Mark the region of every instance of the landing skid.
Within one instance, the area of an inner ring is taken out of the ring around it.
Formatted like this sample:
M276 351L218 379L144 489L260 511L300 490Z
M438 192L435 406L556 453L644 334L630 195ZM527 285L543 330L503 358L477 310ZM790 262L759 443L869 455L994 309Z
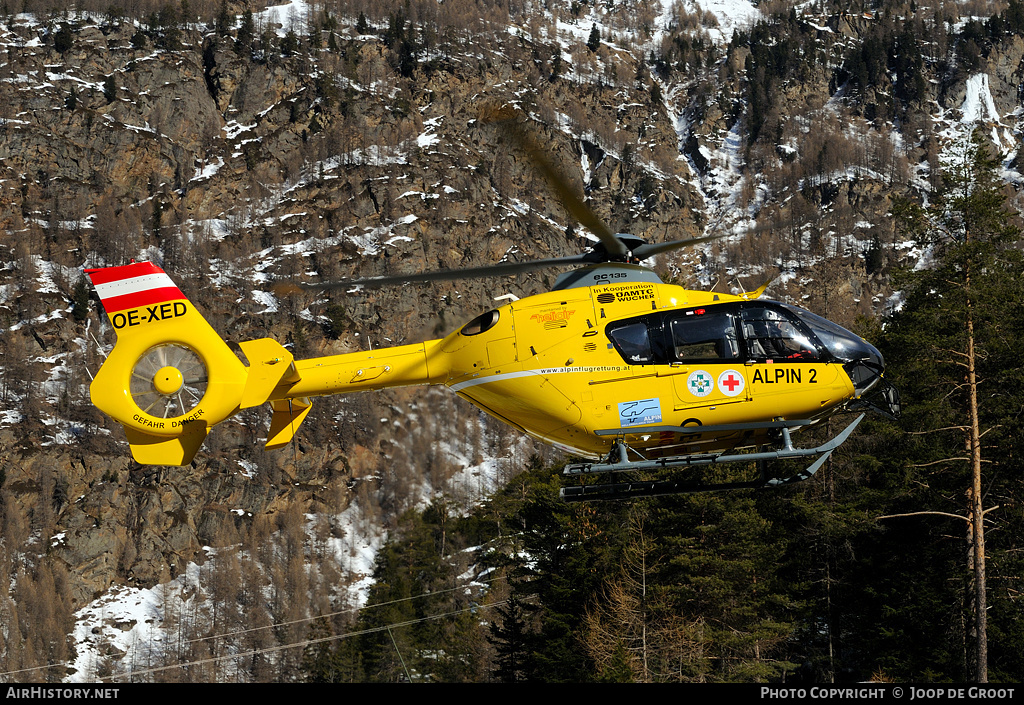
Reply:
M704 483L689 481L630 481L562 488L560 498L569 502L608 500L724 490L774 488L807 480L817 472L834 450L847 440L865 415L861 414L833 439L818 447L806 449L793 447L789 431L790 427L803 425L807 422L775 423L782 435L783 446L775 451L727 454L721 453L704 453L636 461L627 460L627 447L620 441L615 444L607 462L571 464L565 467L562 474L572 476L583 476L591 474L673 469L703 465L719 465L742 462L757 462L760 477L751 481L722 483ZM801 472L786 478L768 478L765 473L767 461L806 457L818 456L812 464ZM702 432L714 431L713 427L701 427Z

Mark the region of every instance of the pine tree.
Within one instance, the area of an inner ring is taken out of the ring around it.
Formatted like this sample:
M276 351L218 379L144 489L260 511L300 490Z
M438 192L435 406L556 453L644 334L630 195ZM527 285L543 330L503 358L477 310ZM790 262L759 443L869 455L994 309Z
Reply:
M114 74L106 76L103 83L103 94L108 104L113 103L117 96L117 87Z
M226 0L222 0L215 21L215 27L217 36L222 37L227 37L229 33L230 29L233 24L233 19L228 10Z
M496 651L496 668L493 675L499 682L506 683L522 682L526 680L528 654L527 649L528 637L524 607L518 595L514 591L504 606L496 608L496 613L500 618L490 623L488 640Z
M779 679L797 667L789 658L788 645L801 612L800 587L784 573L791 534L782 523L773 523L759 504L781 501L777 493L734 493L686 495L663 500L652 508L648 531L660 539L651 559L660 566L654 580L662 594L657 602L662 606L654 616L674 626L679 635L675 649L682 656L672 678L684 681L753 682Z
M255 23L253 14L251 10L247 9L243 14L241 22L236 36L235 49L236 53L240 54L244 54L251 51L253 43L255 39Z
M75 285L72 296L72 313L74 320L79 322L83 321L87 318L89 310L89 297L90 289L84 277L80 277Z
M71 29L68 24L62 24L60 28L54 35L54 47L58 52L63 53L67 52L73 47L74 37Z
M904 204L898 211L910 233L931 245L936 256L935 267L915 273L908 282L907 301L886 332L886 344L912 406L905 417L914 434L912 468L928 470L927 486L941 491L916 513L958 518L966 522L968 553L965 567L963 597L970 625L967 637L971 645L964 675L978 682L988 681L988 602L985 524L984 494L1015 489L1001 487L1000 457L1011 457L1019 450L1014 416L1021 406L1021 376L1012 344L1021 333L1017 313L1024 301L1018 287L1023 270L1020 252L1011 246L1020 236L997 175L998 162L976 131L957 159L944 172L944 188L928 209ZM966 491L968 499L965 514L956 504Z
M305 647L302 662L302 669L306 682L319 683L330 683L339 682L337 664L331 640L332 635L329 623L326 618L321 617L313 621L308 637L310 644Z
M280 45L280 49L282 56L288 57L296 53L299 48L299 42L298 37L293 29L289 29L284 38L282 38Z
M528 555L532 559L527 563L519 563L515 574L522 588L522 599L529 622L538 626L528 632L528 658L524 669L526 681L581 682L592 680L596 671L593 660L583 647L587 607L599 592L604 577L614 572L618 565L617 549L623 544L619 536L623 529L625 508L616 503L582 504L566 504L558 500L559 478L536 463L534 469L520 476L516 484L522 483L523 499L516 511L516 524L523 527L518 537L517 555Z

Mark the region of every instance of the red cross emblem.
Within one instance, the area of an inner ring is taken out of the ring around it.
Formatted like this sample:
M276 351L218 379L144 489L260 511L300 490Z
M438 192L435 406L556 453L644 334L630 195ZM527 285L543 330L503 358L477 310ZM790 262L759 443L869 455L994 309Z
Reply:
M719 387L725 395L732 397L738 395L743 391L745 384L744 378L734 370L727 370L720 374L717 381Z

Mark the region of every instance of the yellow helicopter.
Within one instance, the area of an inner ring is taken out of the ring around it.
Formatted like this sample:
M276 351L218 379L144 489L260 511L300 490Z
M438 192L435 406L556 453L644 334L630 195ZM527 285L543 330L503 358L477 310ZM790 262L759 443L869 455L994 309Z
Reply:
M578 266L558 278L552 291L517 300L481 314L442 339L384 349L300 360L270 338L239 342L248 365L240 360L162 269L149 262L87 270L118 339L91 385L92 402L124 427L134 460L141 464L182 465L190 463L212 427L244 409L269 402L273 410L266 448L287 445L309 412L314 397L414 385L444 385L479 408L536 439L594 461L566 466L568 475L661 470L736 462L758 461L760 476L754 480L716 484L689 480L621 481L564 488L565 500L609 499L742 487L769 487L809 478L858 425L862 413L829 443L812 448L794 448L790 431L818 423L840 410L874 410L894 415L900 413L897 392L882 379L883 360L876 348L840 326L795 306L760 299L765 289L739 295L700 292L665 283L641 262L659 253L715 239L711 237L651 244L629 235L611 233L537 152L530 155L559 192L569 211L600 239L591 252L573 256L447 272L337 282L331 286L352 287L511 274L557 265ZM794 476L770 479L764 469L767 460L813 456L814 464Z

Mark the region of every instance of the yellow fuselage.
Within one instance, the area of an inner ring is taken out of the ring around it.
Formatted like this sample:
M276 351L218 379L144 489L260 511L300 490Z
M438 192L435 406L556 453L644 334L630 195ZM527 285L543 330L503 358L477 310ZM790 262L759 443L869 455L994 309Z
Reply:
M617 439L651 456L679 452L703 452L764 441L755 431L685 434L657 429L686 426L719 426L776 420L818 419L855 396L854 386L839 362L757 360L745 355L730 360L639 364L627 359L607 335L608 325L653 313L747 302L748 297L690 291L677 286L650 282L632 282L565 289L534 296L498 308L481 332L469 325L441 339L412 345L294 362L297 381L279 383L269 396L270 402L409 385L443 384L488 413L538 439L564 449L592 457L606 454Z

